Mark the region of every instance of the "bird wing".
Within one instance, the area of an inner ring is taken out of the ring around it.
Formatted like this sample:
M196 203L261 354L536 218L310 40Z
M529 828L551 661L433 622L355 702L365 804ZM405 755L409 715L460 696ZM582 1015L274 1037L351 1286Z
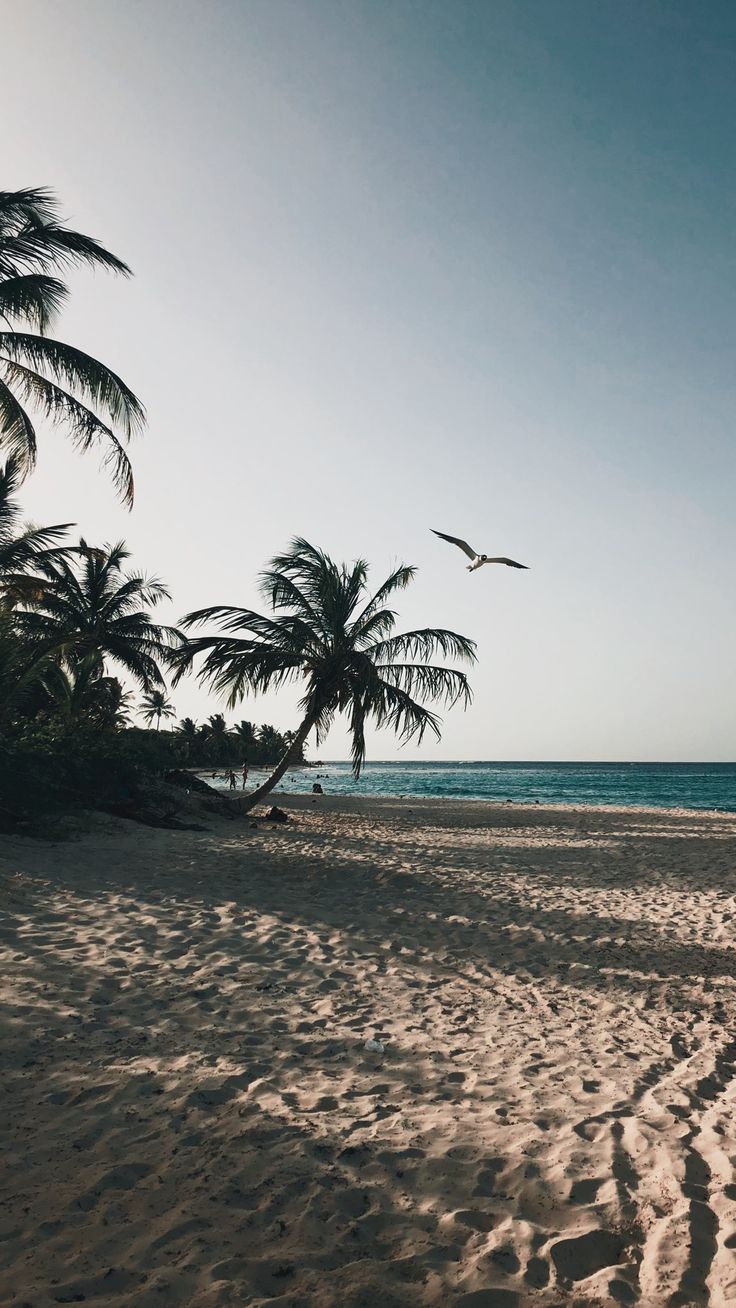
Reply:
M477 556L477 552L464 540L447 535L434 529L431 529L433 533L444 540L457 546L473 561Z
M529 570L528 565L524 565L509 558L505 557L498 557L494 558L488 558L483 562L501 564L515 568Z

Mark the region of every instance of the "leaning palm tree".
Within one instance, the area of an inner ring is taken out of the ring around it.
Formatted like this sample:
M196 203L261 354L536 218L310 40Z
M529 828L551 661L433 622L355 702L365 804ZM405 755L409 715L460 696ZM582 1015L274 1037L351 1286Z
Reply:
M84 263L128 276L131 269L94 239L62 225L56 196L45 188L0 192L0 444L14 457L25 475L36 462L36 431L29 409L66 429L75 445L83 450L101 445L104 463L110 467L115 485L128 506L133 502L133 476L124 445L143 423L145 413L138 399L117 374L84 352L46 335L67 297L69 289L57 274Z
M285 748L290 748L295 742L297 733L288 729L282 736ZM302 744L292 758L292 763L300 763L304 762L304 744Z
M100 549L90 548L82 538L78 548L41 560L39 569L46 587L15 614L19 632L66 663L75 664L92 654L122 667L146 693L164 684L160 664L168 661L181 636L175 629L156 623L148 610L170 596L166 588L158 579L124 571L124 564L130 556L123 542Z
M260 591L273 610L270 616L231 606L215 606L190 613L182 622L187 628L214 619L226 634L190 638L175 654L176 682L201 654L200 678L234 706L247 692L263 692L302 678L307 684L301 702L302 722L269 779L249 796L249 808L261 800L279 781L313 729L320 744L339 711L348 714L352 745L353 772L357 780L366 756L365 725L369 719L398 733L401 740L421 739L428 728L439 739L441 721L426 703L469 704L472 692L464 672L426 662L437 653L472 663L475 659L475 643L451 631L431 627L394 635L396 613L387 604L393 594L409 585L417 570L407 565L399 565L372 595L368 590L368 567L362 559L350 567L339 564L299 537L260 575Z
M175 709L167 697L165 691L159 688L154 688L143 698L140 710L141 715L149 726L156 720L156 730L160 732L160 722L162 717L169 719L175 716Z

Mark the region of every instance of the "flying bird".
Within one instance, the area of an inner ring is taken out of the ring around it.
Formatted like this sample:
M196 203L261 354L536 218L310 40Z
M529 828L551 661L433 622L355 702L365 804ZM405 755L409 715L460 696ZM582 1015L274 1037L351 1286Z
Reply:
M506 557L490 557L485 554L480 554L475 550L464 540L450 536L438 531L430 529L440 538L459 547L471 560L468 571L475 571L487 563L501 564L515 568L528 570L528 566L524 565Z

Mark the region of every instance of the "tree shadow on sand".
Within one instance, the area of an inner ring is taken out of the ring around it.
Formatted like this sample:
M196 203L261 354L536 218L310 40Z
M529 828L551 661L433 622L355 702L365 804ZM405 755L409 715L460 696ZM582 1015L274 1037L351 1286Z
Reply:
M569 1149L582 1156L594 1140L602 1175L547 1173L550 1133L540 1114L525 1122L495 1096L490 1019L523 1025L533 1011L566 1035L554 1005L577 993L621 1007L620 1024L676 994L686 1024L703 1000L701 978L712 987L714 1015L733 989L733 952L606 909L618 873L609 861L599 875L571 860L559 867L525 846L478 849L459 850L438 827L433 839L448 849L438 872L426 868L426 844L410 832L402 842L298 826L288 831L153 834L151 864L79 854L79 872L27 882L8 902L0 942L6 945L4 1067L11 1140L3 1291L39 1304L85 1300L113 1305L253 1305L402 1308L446 1304L477 1308L586 1302L585 1282L599 1273L613 1303L641 1300L642 1235L636 1224L640 1167L626 1140L627 1123L652 1085L672 1073L687 1051L675 1044L665 1062L643 1056L625 1096L569 1105ZM691 1214L692 1255L681 1281L694 1303L707 1301L707 1275L718 1241L693 1131L689 1133L686 1184L699 1186ZM682 886L688 894L724 893L721 843L706 841ZM637 837L637 860L671 877L665 836ZM530 1049L518 1072L531 1083L555 1063ZM724 1060L699 1100L718 1094L731 1074ZM394 1038L386 994L402 1007L401 1038ZM484 1049L485 1080L475 1076L470 1052ZM363 1048L368 1035L387 1040L385 1055Z

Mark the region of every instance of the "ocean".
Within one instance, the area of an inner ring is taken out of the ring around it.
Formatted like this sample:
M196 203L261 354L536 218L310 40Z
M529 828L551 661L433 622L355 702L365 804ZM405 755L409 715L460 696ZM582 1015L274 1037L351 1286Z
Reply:
M347 762L327 762L316 768L294 770L283 779L278 790L304 793L318 779L327 794L374 795L474 799L500 801L667 807L736 811L736 763L649 763L459 762L368 762L358 782L354 782ZM249 786L262 780L260 772L251 776Z

